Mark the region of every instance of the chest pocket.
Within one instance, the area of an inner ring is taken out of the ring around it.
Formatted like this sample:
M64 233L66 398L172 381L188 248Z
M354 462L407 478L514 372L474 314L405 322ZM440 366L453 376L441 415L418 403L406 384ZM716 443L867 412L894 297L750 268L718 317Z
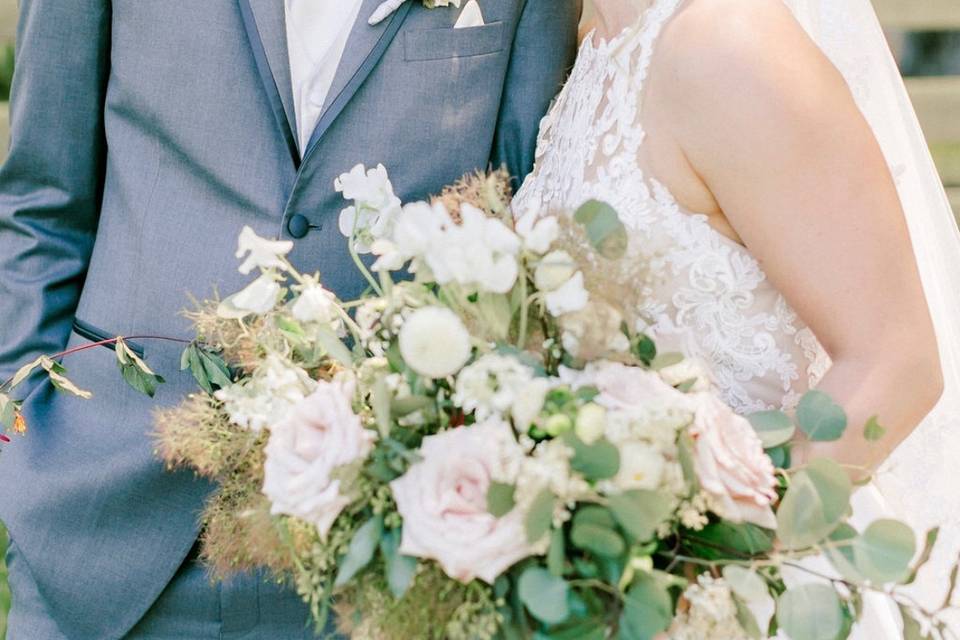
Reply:
M406 61L421 61L471 57L500 52L504 47L504 22L494 22L482 26L458 29L446 28L407 31L404 35L404 56Z

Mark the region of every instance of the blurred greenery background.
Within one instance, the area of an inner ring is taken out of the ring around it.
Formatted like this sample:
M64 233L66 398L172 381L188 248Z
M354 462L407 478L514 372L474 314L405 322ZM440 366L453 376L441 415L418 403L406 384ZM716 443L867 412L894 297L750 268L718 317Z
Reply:
M956 211L960 214L960 3L956 0L873 0L888 30L892 47L898 56L912 96ZM8 133L8 109L7 104L14 65L14 42L18 0L0 0L0 160L5 156ZM6 615L10 605L10 594L6 580L6 567L1 558L7 539L6 533L0 525L0 639L5 637Z

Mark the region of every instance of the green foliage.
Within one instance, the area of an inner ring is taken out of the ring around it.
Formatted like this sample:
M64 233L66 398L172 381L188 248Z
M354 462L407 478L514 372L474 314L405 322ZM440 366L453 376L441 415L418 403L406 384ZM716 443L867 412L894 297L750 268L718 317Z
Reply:
M754 413L748 416L749 421L762 441L764 449L771 449L782 445L790 441L796 432L796 428L789 416L781 411L772 410Z
M374 516L358 529L353 538L345 555L340 561L335 586L339 587L345 585L370 563L383 535L383 516Z
M668 498L660 492L644 490L632 490L610 497L609 502L610 508L614 517L623 529L632 537L635 542L647 542L654 537L658 528L672 515L673 506Z
M878 423L878 416L872 416L865 425L864 430L864 437L869 442L876 442L880 440L885 436L887 429Z
M652 576L648 574L642 574L636 578L624 597L624 607L620 619L620 640L651 640L659 633L667 629L673 618L673 603L667 588Z
M595 200L590 200L582 205L574 215L574 220L583 226L590 242L596 251L604 257L613 260L621 258L625 254L628 243L628 239L626 229L614 208L606 203Z
M807 584L789 590L782 594L777 603L777 618L779 625L789 636L792 640L837 640L844 626L844 617L840 600L832 587L822 584Z
M518 582L518 595L529 612L537 619L546 624L559 624L567 620L570 614L568 599L570 592L569 584L561 578L556 576L549 571L539 566L530 566L521 575Z
M575 513L570 538L574 546L603 557L610 558L616 558L622 555L626 549L626 544L617 530L616 521L610 511L605 508L594 505L583 506Z
M181 357L181 370L189 369L194 378L203 390L208 393L213 393L216 389L225 387L230 385L232 381L232 376L228 366L220 355L206 348L194 340L184 351Z
M574 454L571 465L574 470L583 474L587 480L596 481L615 477L620 467L620 456L618 448L606 439L601 439L591 444L586 444L574 434L569 432L563 435L565 442L573 449Z
M812 441L834 441L841 438L847 426L847 416L843 409L837 404L825 393L815 390L810 390L802 397L798 405L796 415L800 427Z
M552 525L554 508L556 503L556 497L547 489L543 489L535 498L529 509L525 522L525 527L527 538L530 543L534 543L538 541L548 532Z
M802 549L825 539L841 522L848 514L852 487L849 477L839 465L826 459L818 459L813 461L804 469L795 474L777 512L778 533L786 549Z
M129 348L124 340L118 337L115 343L117 362L123 378L129 386L139 392L152 398L155 394L158 386L165 382L163 378L152 371L148 365Z
M862 575L876 585L904 581L909 574L910 563L916 551L916 543L913 531L905 524L895 520L883 519L871 523L855 543L853 547L856 565Z
M499 518L504 516L514 509L515 503L514 497L516 488L514 485L507 484L493 481L489 486L487 496L487 506L488 510L494 517Z
M402 555L399 551L402 534L400 529L394 529L385 533L380 541L380 549L384 559L387 581L391 592L395 598L400 599L408 591L414 580L418 563L416 558Z

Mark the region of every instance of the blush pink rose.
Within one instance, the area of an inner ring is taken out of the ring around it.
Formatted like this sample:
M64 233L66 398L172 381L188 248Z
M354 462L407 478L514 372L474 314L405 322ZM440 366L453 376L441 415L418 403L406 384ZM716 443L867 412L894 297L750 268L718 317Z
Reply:
M334 522L350 500L340 492L340 481L332 477L334 471L340 467L366 458L372 449L376 434L364 427L352 408L354 381L319 381L315 391L293 407L286 418L271 428L264 466L265 477L263 493L271 500L271 513L294 516L315 525L324 539Z
M405 475L390 484L404 524L400 551L405 555L437 561L448 576L465 583L477 578L491 584L514 563L534 553L525 533L523 509L515 508L499 519L488 512L487 493L493 480L514 479L523 453L508 424L498 419L492 419L475 425L458 428L425 438L419 453L423 459L411 467Z
M695 442L694 463L701 487L712 499L712 510L724 519L734 522L748 522L767 528L776 528L776 519L771 506L776 498L776 481L774 465L763 449L762 444L748 420L736 414L713 394L703 393L694 395L696 406L695 419L690 430Z

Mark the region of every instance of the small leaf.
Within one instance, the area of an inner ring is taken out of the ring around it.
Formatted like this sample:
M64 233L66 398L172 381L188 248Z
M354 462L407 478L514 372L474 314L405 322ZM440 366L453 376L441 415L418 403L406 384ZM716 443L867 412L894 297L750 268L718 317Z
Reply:
M885 436L887 429L880 425L878 421L878 416L872 416L865 425L864 430L864 436L867 441L872 442L876 442L880 440Z
M0 428L6 431L12 430L16 419L17 409L15 404L7 394L0 393Z
M528 542L532 544L538 542L548 532L552 525L556 498L549 489L543 489L534 499L527 514L525 521L525 529Z
M840 634L844 624L841 603L834 589L826 585L812 583L790 589L782 594L777 603L777 618L780 628L784 630L792 640L835 640Z
M748 419L762 441L764 449L771 449L789 442L794 436L796 428L791 419L781 411L763 411L749 415Z
M878 585L903 581L909 574L909 567L916 550L916 542L914 533L910 527L903 523L895 520L881 519L870 524L854 545L854 556L857 567L863 576Z
M49 358L42 356L32 362L20 368L9 382L9 390L15 388L25 380L37 369L41 367L44 360Z
M759 640L765 636L761 632L758 622L753 613L740 598L734 596L734 602L736 609L736 618L741 628L749 638Z
M559 577L563 575L565 563L565 545L563 529L554 529L551 533L551 540L547 556L547 562L548 570L554 575Z
M786 469L790 468L791 459L789 446L785 445L766 450L766 453L777 469Z
M500 518L508 514L515 506L515 501L514 497L516 488L514 485L497 482L493 481L490 485L487 494L487 506L489 513L496 518Z
M84 399L88 399L92 398L92 393L78 387L64 375L65 370L61 364L54 361L46 357L42 357L40 365L47 373L51 382L57 389L78 397Z
M635 578L633 584L624 597L623 611L620 617L620 640L651 640L669 627L674 617L673 602L667 589L650 574L641 574Z
M571 542L577 547L606 558L616 558L622 555L626 549L625 541L615 530L589 522L579 522L575 519L571 532Z
M541 567L531 566L525 570L518 580L518 594L522 602L534 617L545 624L551 625L563 623L570 615L568 597L570 592L569 584Z
M773 535L767 530L749 523L733 523L726 521L720 521L709 524L697 533L689 532L685 533L687 543L696 548L697 555L709 559L719 559L731 556L720 552L716 549L729 550L732 554L753 556L767 553L773 549ZM698 540L702 540L705 544L697 546Z
M383 516L375 516L362 525L353 536L347 551L340 560L335 586L340 587L346 584L370 563L380 541L383 531Z
M590 200L582 205L574 215L574 220L584 227L588 238L592 246L604 257L612 260L621 258L625 254L628 243L628 236L625 227L614 208L608 204L597 200Z
M338 337L331 331L319 326L316 332L317 341L331 357L346 367L353 367L352 359L350 351Z
M390 432L392 424L391 409L391 395L385 376L378 376L374 382L371 389L370 403L378 429L382 437L386 437Z
M620 453L616 446L605 439L601 439L589 445L580 440L573 432L567 432L563 437L565 442L573 449L574 455L570 466L576 471L582 474L587 480L594 481L612 478L620 471Z
M777 512L778 533L785 547L789 549L800 549L822 541L837 527L848 512L852 486L849 478L842 468L834 462L822 458L811 462L807 468L795 474Z
M843 523L829 535L830 544L826 545L826 555L843 578L857 584L864 582L864 578L857 566L854 556L854 545L859 537L858 531L848 524Z
M417 564L417 558L402 555L399 551L402 535L398 528L385 533L380 542L380 548L384 558L388 585L394 597L398 599L402 598L412 584L416 574Z
M650 362L650 368L657 371L682 363L685 359L684 354L673 352L669 352L667 353L659 354Z
M158 385L163 383L164 379L152 371L149 366L130 349L122 338L117 338L115 345L117 361L123 378L133 389L150 397L154 397Z
M928 563L939 537L940 527L934 527L928 531L925 537L925 544L922 552L914 564L914 568L911 574L906 581L906 585L915 581L919 570Z
M838 405L825 393L815 390L811 390L802 397L798 405L796 415L800 427L812 441L835 441L841 438L847 426L847 416L843 409Z
M636 542L646 542L654 538L659 527L672 516L673 508L670 499L661 492L644 490L633 490L609 497L609 506L618 523Z
M642 334L635 339L632 348L633 354L648 367L651 365L657 354L657 349L654 341L648 335Z

